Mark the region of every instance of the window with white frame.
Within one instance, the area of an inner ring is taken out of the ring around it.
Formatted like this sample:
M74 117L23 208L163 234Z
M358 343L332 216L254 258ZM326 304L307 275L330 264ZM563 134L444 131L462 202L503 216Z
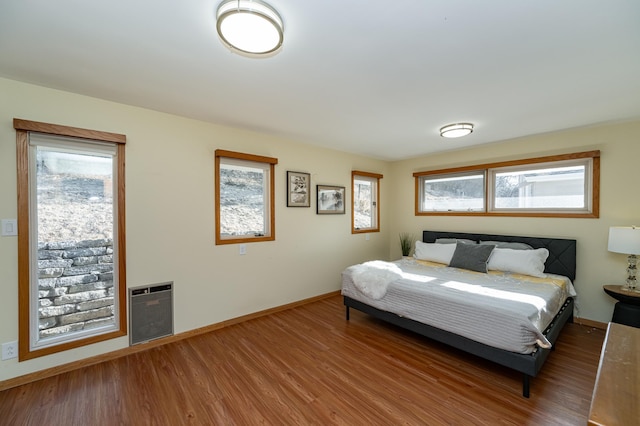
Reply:
M217 182L215 189L216 215L216 244L228 244L244 242L270 241L275 239L275 211L273 199L274 195L274 169L277 159L273 158L221 150L216 150L215 157L215 171Z
M416 180L416 215L445 214L532 216L559 217L599 217L599 151L586 152L513 161L450 169L413 173Z
M491 201L489 210L497 212L522 211L590 213L591 209L591 182L593 159L584 159L491 169L489 171L491 185L489 187Z
M485 207L485 171L478 171L454 173L436 174L424 176L420 179L420 210L426 212L447 212L460 211L464 212L479 211L484 211Z
M19 359L24 360L126 335L126 290L124 216L124 135L15 119L13 124L17 135L18 169L18 211L19 311Z
M379 217L380 212L379 191L379 181L384 175L374 173L358 171L352 171L352 233L371 232L377 232L380 230Z

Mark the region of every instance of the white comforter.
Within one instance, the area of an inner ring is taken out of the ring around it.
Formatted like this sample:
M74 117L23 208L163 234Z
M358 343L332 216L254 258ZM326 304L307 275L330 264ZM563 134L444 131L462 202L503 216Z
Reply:
M551 347L550 343L542 333L562 306L567 297L577 295L569 278L549 274L545 279L501 272L479 273L411 259L404 259L393 263L377 261L349 267L343 273L342 294L377 308L442 329L497 348L524 354L534 352L537 347ZM382 271L382 278L372 279L377 269Z

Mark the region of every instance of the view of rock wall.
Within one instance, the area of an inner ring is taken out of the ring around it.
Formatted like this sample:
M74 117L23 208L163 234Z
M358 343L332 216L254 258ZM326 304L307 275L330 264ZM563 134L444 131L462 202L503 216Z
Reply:
M38 256L39 338L46 338L84 330L114 323L114 316L113 211L113 201L110 160L102 157L39 150L37 160Z
M65 333L83 330L113 323L114 318L113 257L113 241L108 239L42 243L39 247L38 257L39 279L39 322L40 338L50 337Z
M221 186L220 209L220 231L222 235L253 235L265 232L264 223L264 200L262 174L256 172L222 168L220 172Z

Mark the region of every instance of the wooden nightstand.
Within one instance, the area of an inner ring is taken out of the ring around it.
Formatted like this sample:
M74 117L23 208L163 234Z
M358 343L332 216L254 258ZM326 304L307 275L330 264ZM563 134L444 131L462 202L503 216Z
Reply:
M603 288L605 293L619 301L615 305L612 322L640 328L640 292L634 291L624 290L622 285L604 285Z

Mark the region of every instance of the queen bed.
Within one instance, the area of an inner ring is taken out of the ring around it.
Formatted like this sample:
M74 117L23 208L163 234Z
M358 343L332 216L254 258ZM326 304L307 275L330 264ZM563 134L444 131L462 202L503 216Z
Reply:
M351 307L378 318L523 373L523 397L529 397L530 378L536 376L549 354L564 324L573 319L576 241L568 239L529 237L434 231L424 231L422 241L416 242L415 258L406 258L393 262L372 261L349 267L342 273L342 291L348 321Z

